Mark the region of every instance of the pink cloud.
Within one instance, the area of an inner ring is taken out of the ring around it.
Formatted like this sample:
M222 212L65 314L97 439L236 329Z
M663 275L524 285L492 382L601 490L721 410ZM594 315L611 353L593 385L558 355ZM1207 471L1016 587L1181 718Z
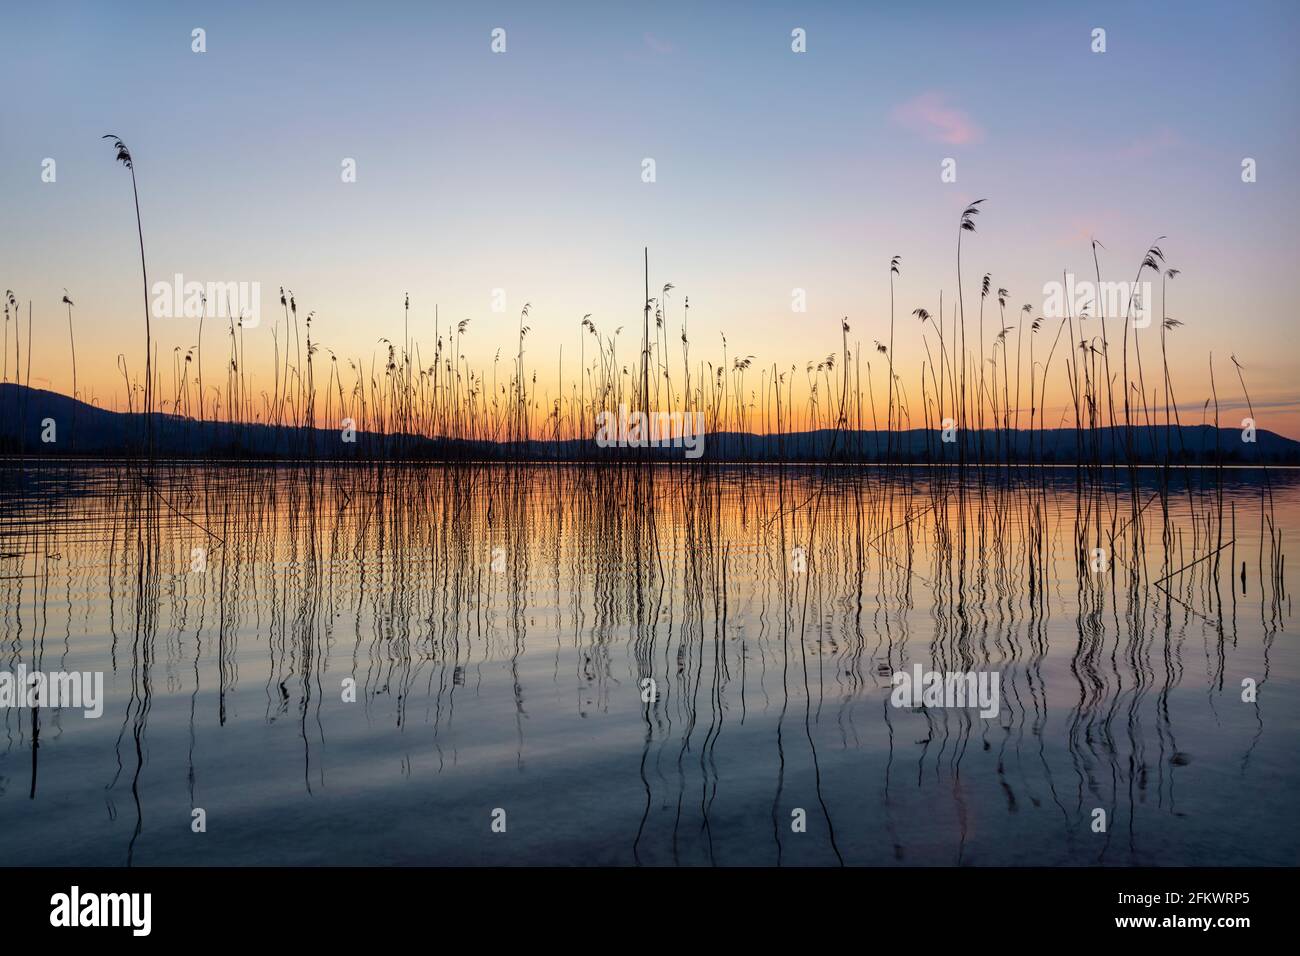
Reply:
M945 94L935 91L923 93L895 107L891 114L893 121L913 132L937 142L956 145L962 145L978 142L983 136L983 132L965 112L945 104Z

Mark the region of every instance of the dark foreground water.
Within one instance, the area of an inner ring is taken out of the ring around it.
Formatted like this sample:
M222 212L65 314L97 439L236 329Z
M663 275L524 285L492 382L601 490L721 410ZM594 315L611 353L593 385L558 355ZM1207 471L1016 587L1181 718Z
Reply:
M27 705L4 708L0 765L0 865L310 864L1195 865L1296 864L1299 858L1300 663L1282 554L1300 523L1300 485L1294 472L1173 472L1164 494L1158 472L1096 478L1063 471L940 478L927 473L658 470L529 467L295 468L98 466L0 470L0 670L103 672L103 717ZM962 707L891 705L891 674L916 666L997 676L996 715Z

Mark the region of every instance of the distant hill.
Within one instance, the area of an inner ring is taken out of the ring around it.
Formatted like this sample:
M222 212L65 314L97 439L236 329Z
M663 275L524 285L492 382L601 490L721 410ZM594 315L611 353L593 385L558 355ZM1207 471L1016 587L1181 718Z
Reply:
M686 460L683 448L599 448L594 439L511 443L455 440L357 431L354 442L344 442L338 429L276 428L268 425L201 422L173 415L153 414L155 451L159 457L342 460L383 458L421 460L541 460L624 461L641 457L673 461ZM1240 429L1188 424L1166 430L1163 426L1105 429L1082 432L1067 428L999 433L989 430L966 433L966 461L1069 464L1097 460L1109 464L1127 462L1129 441L1136 464L1158 464L1168 460L1179 463L1300 465L1300 442L1260 429L1253 443L1243 442ZM107 411L56 393L7 383L0 385L0 454L45 457L124 457L141 454L146 425L144 414ZM959 460L960 445L941 442L938 430L915 429L903 432L822 430L777 436L727 432L704 435L702 461L812 462L830 460L856 462L902 461L916 463ZM54 442L41 440L50 431L46 421L52 421Z

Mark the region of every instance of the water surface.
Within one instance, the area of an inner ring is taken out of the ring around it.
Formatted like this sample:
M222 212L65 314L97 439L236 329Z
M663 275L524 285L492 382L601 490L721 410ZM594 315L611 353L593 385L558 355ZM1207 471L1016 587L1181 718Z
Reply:
M59 465L2 470L0 670L103 671L107 701L97 721L72 710L5 709L0 763L0 865L412 864L915 865L1295 865L1299 666L1281 551L1300 522L1300 483L1291 471L956 472L544 466L364 467ZM890 674L914 667L999 674L998 712L890 705ZM206 812L206 832L192 832L195 807ZM1106 811L1106 832L1093 832L1096 808Z

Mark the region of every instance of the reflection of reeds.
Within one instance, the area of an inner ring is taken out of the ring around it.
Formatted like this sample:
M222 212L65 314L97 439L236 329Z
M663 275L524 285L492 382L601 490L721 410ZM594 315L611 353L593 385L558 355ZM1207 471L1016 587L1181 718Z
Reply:
M190 803L204 805L215 732L248 718L291 727L302 757L294 768L256 764L267 782L289 774L305 792L341 785L346 765L326 759L327 727L350 718L338 702L339 680L354 677L370 741L380 747L388 734L423 725L430 760L472 768L479 757L454 720L468 695L477 723L500 716L520 767L548 760L534 735L559 733L564 719L639 714L643 807L609 851L643 862L959 862L1017 850L993 847L971 822L1000 818L980 792L993 792L1050 838L1030 848L1070 862L1151 862L1142 829L1180 811L1178 743L1212 718L1170 703L1172 693L1190 688L1182 659L1207 647L1206 692L1233 693L1230 679L1285 623L1279 538L1271 509L1258 543L1269 568L1250 584L1261 615L1254 629L1220 593L1215 547L1255 543L1234 508L1251 500L1260 477L1209 474L1186 501L1129 510L1127 473L1104 474L1078 496L1074 469L1042 470L1010 480L958 483L921 469L805 469L414 466L374 463L338 467L233 465L181 466L162 472L170 500L131 493L132 471L116 467L0 469L12 519L0 544L0 646L10 665L42 660L44 631L70 633L69 668L94 647L75 638L109 633L122 773L106 780L111 796L130 794L138 817L121 842L133 846L165 803L158 777L141 774L156 696L184 693L193 703L186 769ZM916 663L943 670L995 669L1003 673L1001 716L985 723L955 711L890 709L887 675ZM836 754L861 749L867 765L886 731L893 746L886 782L892 838L881 858L861 773ZM58 715L6 710L9 749L46 749ZM728 816L729 837L712 831L715 812L760 787L770 821ZM1102 804L1119 814L1113 842L1086 842L1087 808ZM1101 538L1117 573L1093 571L1078 549ZM790 806L809 809L809 839L789 837ZM106 605L54 600L65 586L108 597ZM1160 496L1161 472L1139 473L1141 503ZM1294 477L1274 481L1290 515L1297 505ZM166 767L167 734L152 734L156 767ZM644 678L656 681L658 698L638 704ZM192 573L193 548L206 548L206 572Z

